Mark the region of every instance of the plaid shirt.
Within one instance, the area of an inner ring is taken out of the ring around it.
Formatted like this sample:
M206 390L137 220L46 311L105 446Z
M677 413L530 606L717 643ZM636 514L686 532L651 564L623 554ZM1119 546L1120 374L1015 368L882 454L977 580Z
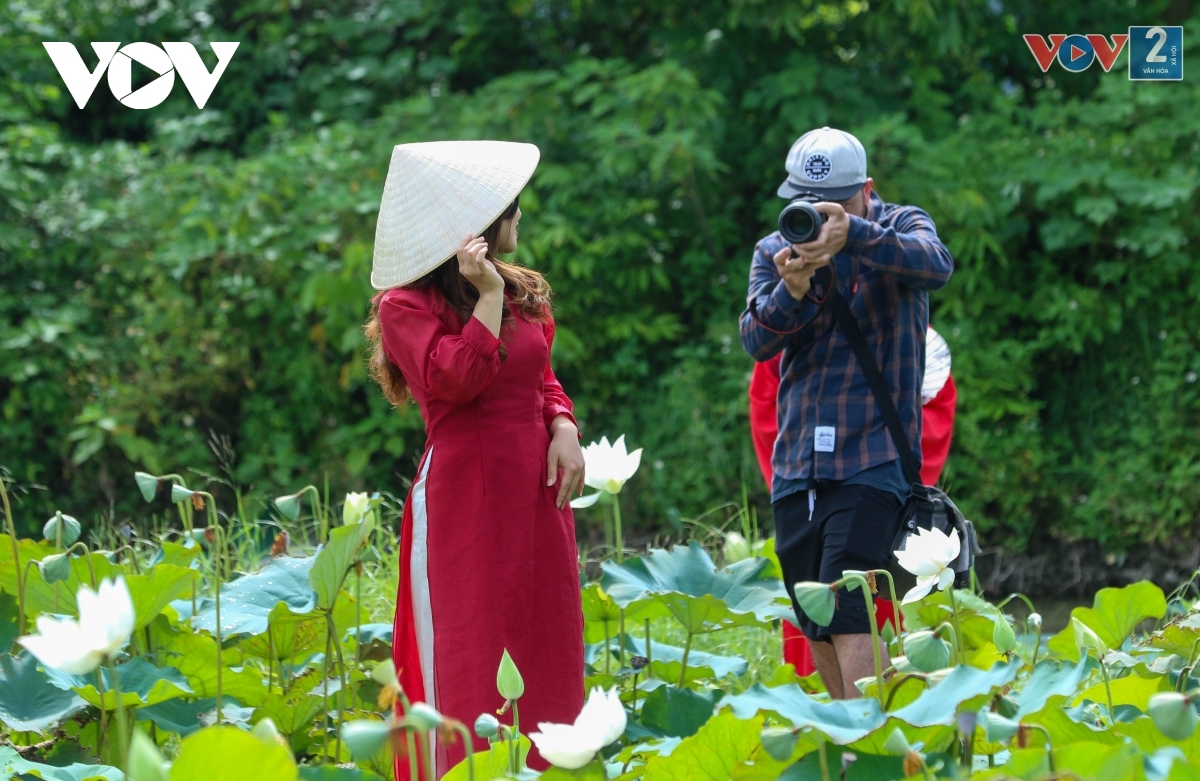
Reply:
M775 443L772 464L774 474L785 479L842 480L899 456L848 341L836 326L830 306L821 306L834 283L847 299L886 380L914 453L920 459L920 416L929 292L945 286L953 270L953 258L938 237L931 217L916 207L887 204L872 192L866 219L851 215L847 240L828 268L817 271L809 293L799 302L791 296L771 258L788 243L775 231L756 245L750 272L748 304L739 321L743 348L760 362L783 351L778 399L779 434ZM833 427L832 452L815 451L817 427Z

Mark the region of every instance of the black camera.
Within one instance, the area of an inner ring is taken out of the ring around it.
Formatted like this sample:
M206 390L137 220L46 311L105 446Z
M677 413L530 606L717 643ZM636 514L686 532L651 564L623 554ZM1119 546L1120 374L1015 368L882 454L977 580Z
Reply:
M798 197L786 205L780 213L778 224L779 233L791 244L804 244L817 238L822 226L827 221L827 216L816 209L812 204L823 200L815 195L806 194Z

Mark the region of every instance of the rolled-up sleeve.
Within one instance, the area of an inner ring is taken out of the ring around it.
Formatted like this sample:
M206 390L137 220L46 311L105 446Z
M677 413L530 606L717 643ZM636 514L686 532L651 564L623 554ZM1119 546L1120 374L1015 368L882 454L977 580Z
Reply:
M433 296L424 292L398 288L384 296L380 303L379 313L383 345L387 355L401 370L408 383L419 387L431 397L455 404L464 404L474 400L493 380L501 365L499 350L501 340L494 336L481 321L472 316L458 333L434 311Z

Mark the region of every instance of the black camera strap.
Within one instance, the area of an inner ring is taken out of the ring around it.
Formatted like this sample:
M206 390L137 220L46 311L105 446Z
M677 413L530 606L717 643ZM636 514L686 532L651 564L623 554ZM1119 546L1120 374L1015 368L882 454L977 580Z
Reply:
M828 298L834 318L846 336L853 350L877 405L881 412L899 455L905 478L912 485L921 485L920 468L902 425L889 389L861 330L843 295L834 287Z

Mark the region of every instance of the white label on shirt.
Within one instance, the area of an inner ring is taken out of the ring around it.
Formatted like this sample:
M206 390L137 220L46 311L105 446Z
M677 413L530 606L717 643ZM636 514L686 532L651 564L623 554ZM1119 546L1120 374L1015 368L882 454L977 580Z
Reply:
M815 451L831 453L835 451L835 428L828 426L817 426L815 432Z

